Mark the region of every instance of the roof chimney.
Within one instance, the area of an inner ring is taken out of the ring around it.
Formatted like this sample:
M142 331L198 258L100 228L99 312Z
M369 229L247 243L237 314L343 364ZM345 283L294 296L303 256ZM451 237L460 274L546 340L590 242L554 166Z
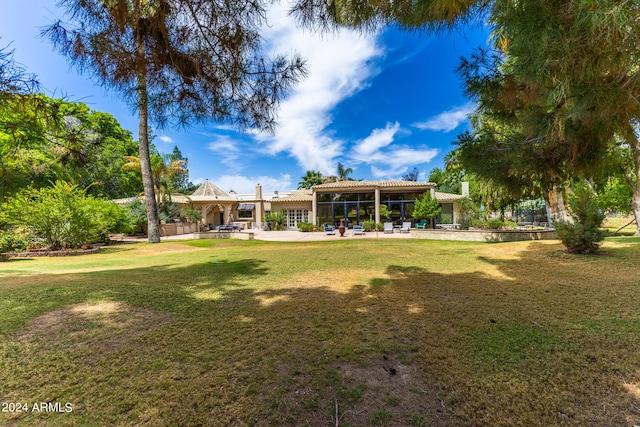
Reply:
M461 183L461 193L463 197L469 197L469 182L467 181Z

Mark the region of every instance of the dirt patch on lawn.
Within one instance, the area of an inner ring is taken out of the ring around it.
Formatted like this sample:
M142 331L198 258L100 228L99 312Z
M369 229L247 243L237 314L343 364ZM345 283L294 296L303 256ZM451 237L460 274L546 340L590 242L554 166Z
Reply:
M133 306L120 302L104 301L106 302L76 304L63 309L49 312L35 318L24 327L16 333L16 338L24 342L37 343L45 347L54 346L58 348L79 348L85 346L97 347L102 351L116 348L121 343L149 332L170 323L171 318L169 314Z
M341 391L329 388L319 393L309 385L298 384L298 388L287 393L284 397L284 404L290 412L295 413L298 421L304 420L311 425L354 426L423 426L442 427L450 425L451 419L445 401L445 394L435 380L424 375L414 363L405 364L392 355L386 354L366 365L336 362L332 365L341 380Z

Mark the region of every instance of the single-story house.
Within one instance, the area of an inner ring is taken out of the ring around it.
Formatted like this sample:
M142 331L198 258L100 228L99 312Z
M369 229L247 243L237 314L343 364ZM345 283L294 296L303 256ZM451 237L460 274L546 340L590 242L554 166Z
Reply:
M412 213L415 201L426 192L439 201L443 211L436 217L436 223L447 224L456 223L459 213L457 202L464 195L437 192L435 183L393 180L367 181L341 181L317 185L309 189L294 190L285 194L263 194L261 185L257 184L255 194L241 195L232 192L226 193L207 179L192 195L173 195L171 200L180 206L188 206L202 211L202 225L213 227L224 224L241 225L245 228L262 227L266 213L273 211L283 211L285 218L285 228L296 229L299 222L308 222L318 225L326 223L337 225L344 218L348 225L369 220L379 223L388 220L380 216L380 206L386 205L392 222L413 221ZM463 185L463 194L468 195L468 185ZM116 202L124 203L125 198Z

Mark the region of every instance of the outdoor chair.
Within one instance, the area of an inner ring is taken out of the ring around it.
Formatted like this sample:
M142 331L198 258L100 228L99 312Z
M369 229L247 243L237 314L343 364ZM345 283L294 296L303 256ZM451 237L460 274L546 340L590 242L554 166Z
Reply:
M327 235L335 235L335 227L331 226L328 225L328 223L324 223L324 230Z
M385 222L384 225L384 233L393 233L393 223L391 222Z
M352 231L352 236L354 236L357 234L361 235L365 235L365 233L362 225L354 225Z
M419 223L416 224L415 228L418 229L425 229L426 227L426 220L422 219Z
M401 225L400 232L403 233L410 233L411 223L412 222L403 222L402 227Z

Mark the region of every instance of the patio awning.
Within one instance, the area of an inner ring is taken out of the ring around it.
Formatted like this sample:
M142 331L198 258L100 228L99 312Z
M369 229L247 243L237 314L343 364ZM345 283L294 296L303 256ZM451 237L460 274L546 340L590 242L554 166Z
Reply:
M242 203L238 205L237 210L254 210L255 206L255 204L253 203Z

